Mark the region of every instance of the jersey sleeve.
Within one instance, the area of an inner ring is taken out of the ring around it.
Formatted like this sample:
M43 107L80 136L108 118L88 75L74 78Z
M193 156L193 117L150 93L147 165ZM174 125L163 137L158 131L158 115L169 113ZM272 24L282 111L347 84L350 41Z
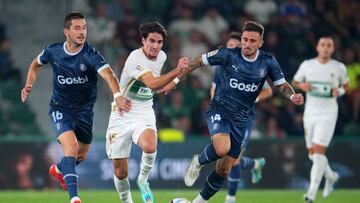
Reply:
M273 56L270 63L270 67L269 72L268 74L270 78L275 86L280 85L286 82L284 75L281 69L280 65Z
M106 60L101 54L100 52L94 49L94 53L91 58L91 61L94 66L95 70L99 73L105 69L108 68L110 68L110 66Z
M129 77L134 78L137 80L142 76L148 72L152 72L150 68L145 66L146 65L140 62L142 61L137 60L134 54L130 54L130 55L127 60L126 60L124 69L128 75Z
M340 84L343 85L348 83L349 82L349 78L347 72L347 70L344 64L342 63L340 63Z
M49 58L50 54L48 50L48 47L47 47L43 49L41 53L37 56L37 60L38 64L43 65L48 63L49 62Z
M305 61L301 63L295 75L294 76L293 80L297 82L305 82L305 72L306 64L307 62Z
M228 55L228 50L225 48L221 48L204 54L202 56L202 60L204 64L205 65L209 66L210 65L225 65L227 61Z

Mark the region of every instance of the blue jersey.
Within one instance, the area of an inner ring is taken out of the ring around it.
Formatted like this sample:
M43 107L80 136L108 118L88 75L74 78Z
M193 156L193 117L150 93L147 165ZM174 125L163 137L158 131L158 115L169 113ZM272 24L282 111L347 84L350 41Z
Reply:
M45 48L41 54L37 58L38 63L42 65L48 63L50 63L53 69L53 94L51 99L50 106L67 110L72 112L87 111L92 111L96 99L97 91L96 85L97 81L97 73L99 73L103 70L110 67L108 63L100 53L87 43L85 43L80 51L76 53L69 53L66 48L66 42L60 43L53 44Z
M257 53L255 59L248 59L243 56L240 48L230 49L222 48L202 55L202 59L205 65L219 65L216 81L215 80L216 86L214 97L209 104L209 111L214 110L221 111L223 116L231 120L238 125L245 127L248 121L250 111L268 76L273 82L275 86L286 82L280 66L274 57L260 50Z

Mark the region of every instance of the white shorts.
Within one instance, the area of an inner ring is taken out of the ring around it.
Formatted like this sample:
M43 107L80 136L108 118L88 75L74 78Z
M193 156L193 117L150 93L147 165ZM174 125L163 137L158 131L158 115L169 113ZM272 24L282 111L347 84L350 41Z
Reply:
M322 117L304 117L304 122L305 138L306 146L307 148L311 148L313 144L317 144L323 146L328 147L330 143L333 136L336 124L337 118L337 114L336 116L330 115L332 116Z
M132 116L127 113L124 114L124 116L120 116L119 112L115 111L110 113L109 123L106 135L106 151L109 159L128 158L130 154L132 142L137 143L140 136L142 132L146 129L152 129L157 133L156 125L156 121L155 116L153 111L145 113L141 116L135 116L137 117Z

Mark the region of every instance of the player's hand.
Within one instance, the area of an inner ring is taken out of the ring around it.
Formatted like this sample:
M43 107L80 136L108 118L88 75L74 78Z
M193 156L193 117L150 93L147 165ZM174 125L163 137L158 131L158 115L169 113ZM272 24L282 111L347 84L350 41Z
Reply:
M298 86L300 89L306 92L311 90L311 84L306 82L301 82L303 83L299 83Z
M189 70L189 61L190 61L187 57L184 57L180 58L178 62L176 70L177 68L179 72L179 74L180 74Z
M296 105L302 105L304 102L304 96L303 98L302 94L298 93L300 94L294 94L290 96L290 100Z
M158 93L164 93L166 95L172 90L176 88L176 85L174 81L172 81L170 82L162 88L161 89L156 92Z
M123 116L123 112L129 112L131 108L131 101L128 99L124 97L120 96L115 99L115 100L117 107L119 110L120 115Z
M29 95L32 90L32 85L26 85L21 91L21 101L24 102L26 101Z

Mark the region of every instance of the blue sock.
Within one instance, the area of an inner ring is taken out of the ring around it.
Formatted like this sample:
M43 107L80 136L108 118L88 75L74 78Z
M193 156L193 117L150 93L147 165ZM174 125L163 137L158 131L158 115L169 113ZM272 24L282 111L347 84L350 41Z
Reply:
M62 169L63 159L62 157L61 161L56 164L57 169L62 172Z
M61 172L62 172L62 167L63 159L62 157L61 161L56 164L57 169ZM76 166L80 164L80 163L84 161L82 160L78 160L77 158L76 162Z
M203 199L207 200L211 198L222 186L225 179L225 177L222 177L217 174L215 170L207 177L207 180L200 194L203 198Z
M255 160L247 157L242 157L240 161L241 170L242 169L253 169L255 164Z
M240 182L241 170L240 164L238 164L233 166L230 173L228 177L228 195L233 196L235 196L239 182Z
M209 163L216 160L220 158L216 153L215 149L212 143L206 146L201 153L198 158L199 163L202 165Z
M76 159L73 157L63 157L62 164L62 174L64 178L66 184L70 199L74 197L74 196L78 196L78 178L76 174L75 168L76 164Z

